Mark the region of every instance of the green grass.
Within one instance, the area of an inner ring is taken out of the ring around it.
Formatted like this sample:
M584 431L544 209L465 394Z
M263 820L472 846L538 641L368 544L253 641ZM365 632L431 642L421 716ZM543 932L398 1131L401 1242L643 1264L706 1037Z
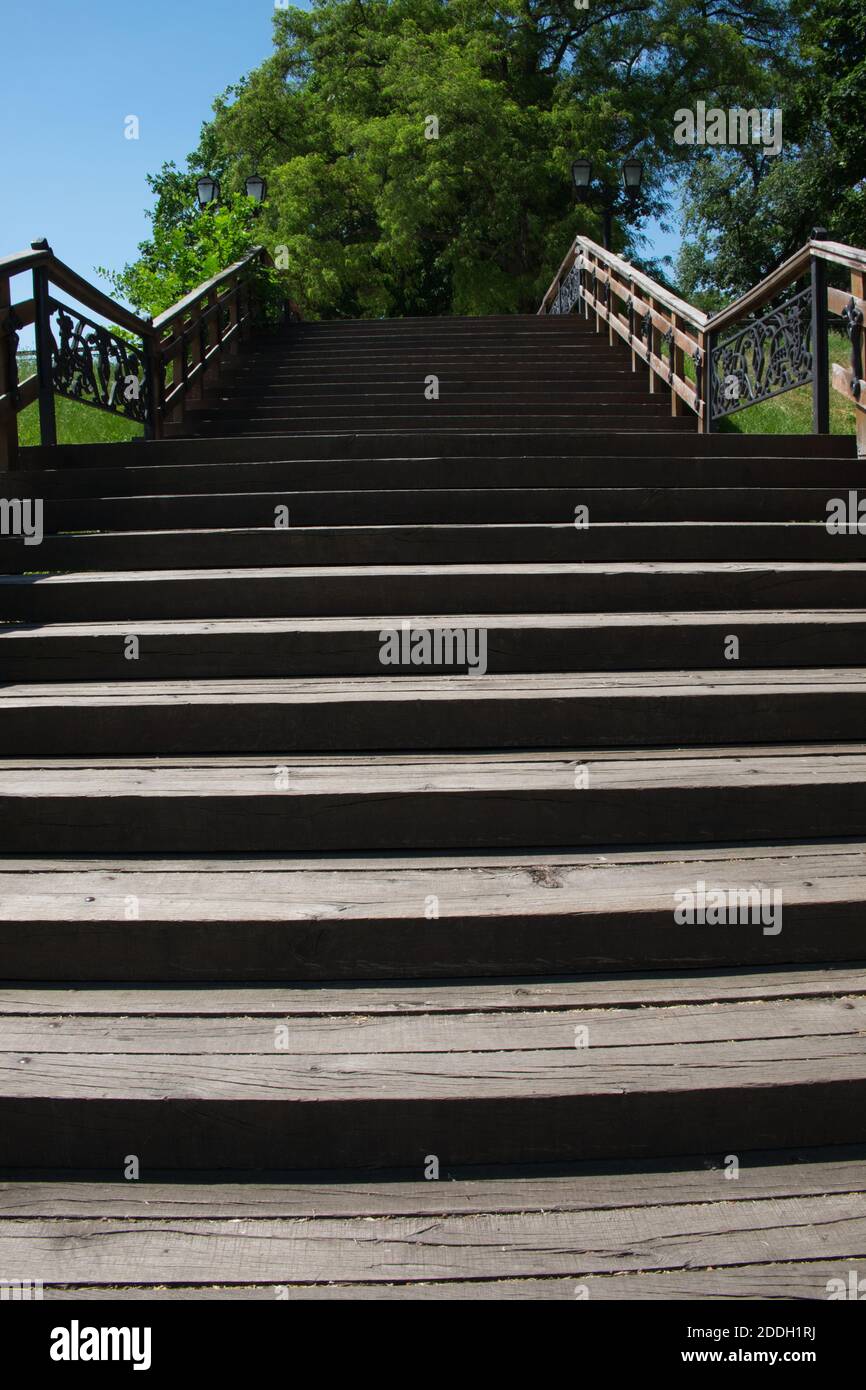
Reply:
M123 417L59 396L55 396L57 442L61 444L89 444L122 442L142 437L142 426ZM35 446L41 443L38 407L38 402L33 402L18 416L19 443L22 448ZM35 371L34 358L22 353L19 357L19 374L22 381Z
M719 431L752 434L810 434L812 430L812 386L797 387L770 400L746 408L719 421L717 427ZM830 385L830 434L854 436L856 429L856 407ZM828 334L829 360L847 366L850 360L850 342L844 335L832 332ZM686 375L693 381L695 376L693 361L686 355L685 362Z

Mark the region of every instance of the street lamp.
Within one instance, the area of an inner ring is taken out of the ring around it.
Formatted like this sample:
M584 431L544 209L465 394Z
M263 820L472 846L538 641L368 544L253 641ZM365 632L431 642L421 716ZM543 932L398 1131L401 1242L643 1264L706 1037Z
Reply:
M587 159L575 159L572 164L572 177L575 189L582 192L590 187L592 168L591 162Z
M218 203L220 194L219 182L211 176L202 176L197 182L197 195L200 208L203 209L209 205Z
M599 179L595 193L601 205L603 221L603 244L606 250L610 249L613 212L622 207L621 196L618 189ZM621 175L628 206L633 206L641 186L643 175L643 162L637 158L629 158L622 163ZM592 164L588 159L578 158L572 162L572 178L577 196L586 200L592 190Z
M245 188L246 196L252 199L258 204L264 203L266 193L266 180L257 173L248 177L245 182Z
M635 157L624 161L622 168L623 183L627 194L631 200L635 199L640 189L643 176L643 162Z

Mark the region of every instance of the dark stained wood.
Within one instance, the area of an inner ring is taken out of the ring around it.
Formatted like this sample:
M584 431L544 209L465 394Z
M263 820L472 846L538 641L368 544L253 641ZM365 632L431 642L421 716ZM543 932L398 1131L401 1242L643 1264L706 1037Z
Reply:
M738 755L727 749L699 757L648 750L647 755L575 751L570 755L452 755L304 758L285 756L160 761L6 762L0 769L0 835L7 853L33 854L45 849L47 835L57 853L253 853L527 848L630 845L651 840L660 844L764 839L769 823L781 838L809 840L823 836L866 835L866 751L858 744L831 751L819 745L800 750L763 748ZM588 787L576 784L576 769L586 768Z
M0 545L0 976L0 1274L46 1278L50 1296L469 1298L622 1297L820 1297L866 1250L866 848L866 745L862 744L866 562L862 536L826 533L827 502L863 484L852 441L697 435L677 402L699 405L678 373L704 325L674 322L674 395L657 339L680 309L657 297L650 368L632 376L621 291L640 279L609 265L614 294L605 337L580 317L306 324L219 361L251 328L248 300L231 276L173 311L153 356L205 325L203 360L176 372L200 397L183 428L201 434L138 445L34 451L7 479L8 495L46 500L42 546ZM381 632L406 617L416 626L485 628L488 674L380 665ZM698 885L779 894L782 930L676 923L676 895ZM142 1182L121 1180L128 1153L141 1158ZM442 1162L442 1182L423 1181L429 1154ZM439 376L440 400L424 401L428 373ZM578 505L590 510L588 532L571 524ZM736 1182L723 1174L730 1153L743 1162Z
M360 752L381 750L500 749L681 746L699 748L754 740L805 741L818 729L824 741L856 740L866 725L866 669L788 670L771 673L732 670L679 673L584 673L575 676L531 675L446 674L449 668L394 676L384 674L362 679L162 682L14 685L0 689L0 755L10 757L271 752ZM468 649L477 662L478 645Z
M866 562L806 562L751 563L649 562L594 564L387 565L143 571L0 577L0 622L177 618L268 617L389 614L399 616L499 613L707 610L798 608L866 608Z

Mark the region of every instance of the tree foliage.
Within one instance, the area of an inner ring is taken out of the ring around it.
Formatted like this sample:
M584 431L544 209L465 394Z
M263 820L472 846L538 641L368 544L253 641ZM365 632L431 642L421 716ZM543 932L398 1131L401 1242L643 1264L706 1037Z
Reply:
M185 171L168 164L149 181L156 196L152 237L115 283L138 307L152 311L256 240L263 240L286 267L293 297L310 317L496 313L533 310L575 232L600 238L600 209L574 201L569 168L576 154L591 157L596 174L615 184L622 159L636 153L645 161L644 185L634 219L614 222L614 247L641 264L640 217L666 215L672 178L684 174L692 207L693 239L684 264L696 287L708 284L705 260L717 232L746 236L738 220L724 221L728 205L744 206L749 180L722 158L703 160L673 141L675 111L696 101L751 105L777 91L783 68L798 74L802 59L788 0L590 0L586 10L567 0L314 0L311 10L277 9L274 20L274 52L218 99ZM193 184L201 171L219 176L227 205L202 229ZM245 177L255 171L268 178L268 200L257 222L241 193ZM787 244L795 197L788 185L776 193L775 247ZM772 178L762 170L751 182L761 190L760 215L771 204ZM831 41L817 30L809 41L818 49Z

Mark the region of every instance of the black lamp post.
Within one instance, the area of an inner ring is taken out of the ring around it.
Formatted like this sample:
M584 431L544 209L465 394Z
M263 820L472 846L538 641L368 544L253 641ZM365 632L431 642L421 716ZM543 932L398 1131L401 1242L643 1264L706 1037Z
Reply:
M248 177L245 182L245 190L246 196L252 199L259 205L264 202L266 194L266 180L257 173Z
M210 205L218 204L220 195L220 186L218 181L210 176L202 176L197 182L197 195L200 208L203 209Z
M610 249L613 214L624 206L629 208L633 207L641 186L643 175L643 162L637 158L630 158L623 162L621 173L626 200L624 204L619 189L599 179L594 193L601 205L603 220L603 244L606 250ZM581 199L588 200L592 189L592 164L588 159L574 159L572 166L572 178L576 194Z

